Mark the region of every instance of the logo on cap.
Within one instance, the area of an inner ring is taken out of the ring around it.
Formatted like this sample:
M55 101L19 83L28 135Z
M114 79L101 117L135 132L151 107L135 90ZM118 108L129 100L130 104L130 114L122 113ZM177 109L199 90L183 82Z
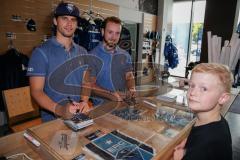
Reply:
M70 14L71 13L72 13L74 9L74 5L72 4L67 4L67 7L66 7Z
M67 15L77 17L79 18L79 11L78 9L74 4L70 3L60 3L56 8L54 14L54 16L60 16Z

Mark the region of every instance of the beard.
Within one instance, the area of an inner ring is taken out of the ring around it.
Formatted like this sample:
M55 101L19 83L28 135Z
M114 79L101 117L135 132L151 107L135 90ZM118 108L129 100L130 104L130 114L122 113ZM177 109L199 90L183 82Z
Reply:
M111 51L115 49L117 45L117 43L112 40L106 40L104 37L104 41L106 45L105 49L109 51Z

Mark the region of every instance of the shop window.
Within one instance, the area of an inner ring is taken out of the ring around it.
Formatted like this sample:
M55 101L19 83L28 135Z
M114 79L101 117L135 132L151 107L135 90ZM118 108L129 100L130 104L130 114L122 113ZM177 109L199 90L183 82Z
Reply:
M202 38L203 28L205 9L206 1L204 0L195 0L197 1L192 0L194 1L190 1L174 2L173 4L172 31L169 32L172 34L173 42L176 46L178 50L179 63L177 67L169 70L171 75L175 76L184 77L185 77L186 73L186 69L187 65L191 62L196 62L200 60Z

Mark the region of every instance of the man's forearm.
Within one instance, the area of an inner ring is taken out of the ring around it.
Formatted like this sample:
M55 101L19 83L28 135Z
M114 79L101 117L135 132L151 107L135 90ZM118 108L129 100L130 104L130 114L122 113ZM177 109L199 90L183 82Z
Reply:
M112 92L104 89L100 87L95 84L93 85L92 86L92 93L95 95L108 99L114 101L122 101L121 94L120 96L119 92Z
M83 80L81 86L81 94L80 92L81 97L81 101L88 103L91 92L92 87L91 86L90 72L88 70L84 72L83 76Z
M135 80L134 76L132 72L127 72L126 75L127 87L129 91L135 91Z
M55 113L56 107L58 104L52 100L42 91L37 91L31 90L31 94L34 99L40 106L41 107L54 113Z
M109 99L115 101L121 101L121 99L120 95L116 92L112 92L103 88L99 87L96 83L96 77L91 77L91 85L92 91L91 93L98 96L103 97L107 99Z
M91 83L92 94L97 95L99 96L108 98L111 93L110 91L106 90L103 88L99 87L96 83L96 77L90 77Z
M100 87L95 84L92 84L92 93L96 95L102 96L108 98L106 97L110 97L108 96L112 93L111 92Z
M81 91L81 101L88 102L91 92L91 88L92 90L91 85L90 83L84 83L86 84L82 84Z

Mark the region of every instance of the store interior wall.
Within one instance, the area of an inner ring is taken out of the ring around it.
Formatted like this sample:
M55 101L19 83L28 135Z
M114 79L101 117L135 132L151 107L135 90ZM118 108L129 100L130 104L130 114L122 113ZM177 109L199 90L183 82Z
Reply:
M0 55L2 55L11 47L15 48L20 52L30 57L33 49L42 43L48 38L52 36L52 25L53 11L57 5L61 0L50 0L46 1L32 0L20 0L22 1L14 0L3 0L0 6L1 13L0 16L1 21L0 24ZM124 19L125 23L137 25L137 32L136 49L134 57L139 57L143 56L140 49L142 46L143 35L146 34L146 31L156 31L156 26L157 20L156 16L148 13L144 13L136 9L137 5L133 5L133 8L126 8L117 4L105 2L98 0L69 0L73 3L80 9L81 15L84 11L88 12L90 10L94 12L99 14L104 17L115 16L123 18L122 12L124 11L128 10L135 14L127 17L125 12ZM33 19L36 24L36 31L31 31L27 30L26 23L29 19ZM145 80L152 79L151 73L149 76L144 76ZM138 4L139 2L138 0L133 3ZM0 117L1 118L3 117L1 112ZM120 7L122 11L120 13ZM3 122L2 118L0 122ZM136 62L138 59L136 58Z
M139 0L98 0L100 1L109 3L117 5L120 7L126 8L137 11L139 10Z
M12 43L15 48L24 54L30 56L33 49L37 46L42 43L45 38L51 35L52 15L53 10L60 1L61 0L50 0L46 1L32 0L31 1L25 0L20 1L16 0L3 0L0 7L2 13L0 16L1 21L0 24L0 54L3 54L8 49L10 41L6 35L8 33L13 33ZM159 32L161 36L159 48L160 51L155 62L163 64L163 50L165 41L165 37L171 26L171 19L172 5L175 0L158 0L158 16L147 13L142 13L139 9L140 2L150 2L142 0L127 1L97 0L70 0L79 7L81 11L85 11L92 10L99 13L104 17L112 15L118 16L128 23L140 24L139 35L146 34L147 30ZM235 15L237 0L226 0L222 1L216 0L207 0L204 28L201 61L207 61L207 45L206 32L210 30L224 39L230 39L232 33ZM36 23L37 28L36 32L31 32L26 29L26 20L33 19ZM138 45L142 46L141 40L142 42L144 40L144 36L138 36ZM135 53L140 57L142 53L140 49L138 49L139 53ZM133 14L128 17L126 9ZM19 19L13 21L13 17L18 17ZM139 62L143 60L138 58Z
M0 6L1 13L0 16L1 21L0 24L0 55L5 53L4 52L8 49L10 41L6 34L11 32L14 35L12 41L14 47L19 51L28 56L30 56L33 49L43 42L44 38L51 36L52 14L53 10L60 1L61 0L50 0L46 1L32 0L24 0L20 1L16 0L3 0ZM123 6L123 2L115 4L98 0L70 0L80 8L81 12L91 10L100 14L104 17L111 16L125 17L124 21L130 24L138 24L138 49L139 53L136 53L138 56L136 61L143 62L144 60L141 56L142 42L147 31L158 31L161 36L159 48L160 50L160 54L155 62L163 64L163 50L165 41L165 37L170 27L171 29L171 19L172 5L175 0L158 0L158 14L156 15L141 12L138 8L139 1L136 0L128 3L135 3L130 7ZM234 21L236 12L237 0L225 0L221 1L217 0L207 0L206 4L206 8L203 39L202 48L201 61L207 62L207 45L206 32L210 31L224 38L223 40L232 38L231 37L234 26ZM31 32L26 29L26 20L33 19L36 23L37 28L36 32ZM120 10L124 11L129 10L136 15L129 19L121 14ZM144 83L152 79L152 75L151 74L142 78Z
M32 1L24 0L20 1L14 0L3 0L0 7L2 13L0 16L1 21L0 26L0 54L3 54L8 48L10 41L6 35L8 33L13 33L13 38L12 42L14 47L24 54L30 56L33 49L41 43L43 42L44 38L51 35L52 12L56 5L61 0L50 0L46 1L30 0ZM235 26L234 21L236 10L236 4L238 0L226 0L222 1L216 0L207 0L205 18L203 39L201 61L207 61L207 45L206 32L210 30L224 39L231 39L232 31ZM136 15L129 19L135 23L141 23L143 14L138 9L140 0L128 1L96 0L91 0L92 4L91 9L106 17L106 16L113 15L121 17L122 15L119 8L125 13L126 9L130 10L136 14ZM158 3L157 30L161 33L161 42L159 46L160 52L161 54L155 62L162 62L163 60L162 56L164 43L164 38L167 33L168 28L171 27L171 5L174 0L159 0ZM90 9L90 0L70 0L74 3L82 10L86 11ZM31 32L26 29L26 20L32 19L36 22L37 28L37 32ZM143 30L149 24L143 22ZM20 18L17 20L13 20L14 15ZM124 21L127 21L127 15L124 16ZM150 14L151 16L155 16ZM136 22L134 22L135 18Z
M205 20L204 20L203 37L202 44L201 51L202 49L200 61L203 62L208 62L208 55L207 36L207 32L212 30L212 34L215 35L222 37L222 43L226 40L230 40L231 38L234 26L235 12L236 12L237 0L208 0L206 1Z
M159 47L160 53L157 58L155 62L163 65L164 61L164 57L163 52L164 51L165 39L166 35L170 34L172 33L168 32L172 30L172 12L173 0L159 0L157 20L157 30L160 34L161 35Z
M237 28L240 18L240 0L237 0L236 9L234 22L233 31L234 33L237 29Z
M14 48L26 55L30 56L33 49L44 41L45 38L51 36L52 17L52 13L57 4L61 1L59 0L47 0L43 1L35 0L28 1L30 0L2 0L0 7L1 12L0 17L1 20L0 25L0 54L4 54L4 52L8 49L10 41L9 37L6 36L7 33L13 33L12 42ZM95 12L100 14L104 17L111 16L118 16L119 12L119 6L112 4L95 0L90 1L88 0L71 0L71 2L77 5L82 13L85 11L89 11L90 9ZM26 27L26 21L29 19L33 19L36 23L36 31L34 32L28 31ZM92 4L89 3L92 2Z
M206 0L206 10L205 14L204 27L203 40L201 44L201 51L202 49L200 60L203 62L208 62L208 58L207 37L207 31L212 31L212 34L215 34L222 37L222 42L224 42L224 40L230 40L233 32L235 32L237 27L239 12L240 0L221 0L223 1L215 0ZM167 5L167 3L171 3L167 0L161 0L157 3L159 3L158 9L158 25L157 29L162 32L161 33L161 47L160 45L161 53L161 57L163 57L163 52L165 41L164 36L165 38L166 34L172 34L167 32L171 26L171 17L171 11L172 13L171 7L173 3L173 2L192 1L192 0L172 0L171 4ZM163 59L165 58L160 58L159 62L163 65ZM200 0L193 0L195 1L202 1ZM160 18L161 19L162 18L163 19L159 21Z
M0 17L0 55L3 55L8 49L13 48L27 56L30 57L33 49L39 45L44 42L44 40L52 35L52 25L53 11L57 5L61 0L47 0L43 1L35 0L28 1L30 0L2 0L0 7L1 12ZM119 16L119 7L116 5L96 0L92 0L90 5L90 0L72 0L70 1L79 7L81 13L91 10L92 11L99 14L104 17L113 16ZM33 19L36 24L36 31L29 31L26 26L26 23L29 19ZM6 111L5 113L1 108L0 113L0 126L7 124ZM5 106L0 106L2 108Z

